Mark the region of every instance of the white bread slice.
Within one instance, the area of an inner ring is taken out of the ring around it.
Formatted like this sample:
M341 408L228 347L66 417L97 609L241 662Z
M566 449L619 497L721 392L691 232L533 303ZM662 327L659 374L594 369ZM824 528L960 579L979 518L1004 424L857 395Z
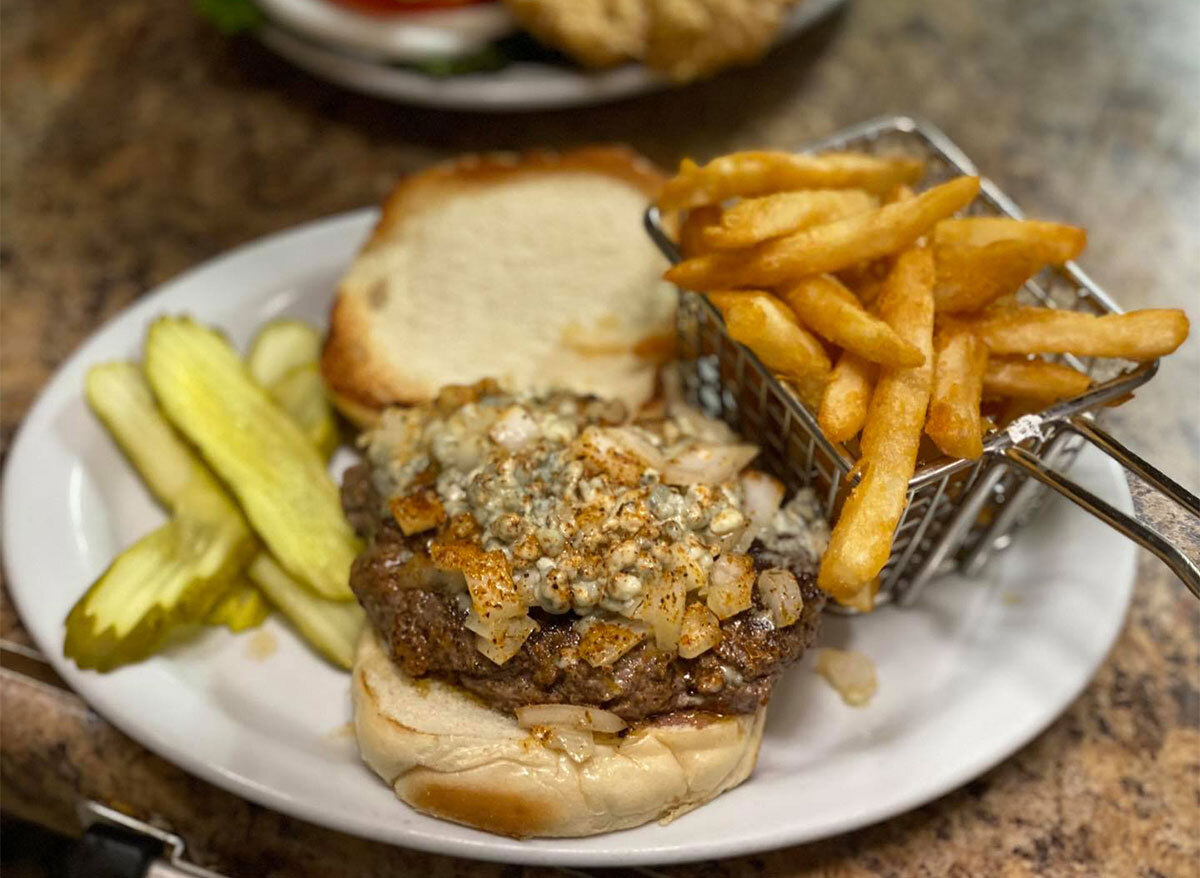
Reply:
M645 160L622 148L590 148L567 153L493 154L465 157L402 180L385 204L379 224L340 285L322 360L322 372L335 400L352 419L362 422L388 404L411 404L430 400L443 385L472 383L487 376L512 389L561 388L620 399L635 408L653 395L656 367L671 351L675 294L659 277L667 265L643 231L642 214L663 179Z
M352 681L356 733L363 759L407 804L430 815L512 837L569 837L590 835L632 827L657 819L666 822L701 805L744 781L755 767L767 709L748 715L696 718L673 716L634 728L616 744L597 744L591 758L579 763L537 740L510 715L491 709L456 686L434 680L413 680L397 668L368 625L359 644Z

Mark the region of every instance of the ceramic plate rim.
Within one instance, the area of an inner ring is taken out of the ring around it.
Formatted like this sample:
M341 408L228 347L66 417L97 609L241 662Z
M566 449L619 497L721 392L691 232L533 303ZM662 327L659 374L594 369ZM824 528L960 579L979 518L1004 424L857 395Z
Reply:
M21 534L19 510L21 498L13 487L13 472L27 456L27 449L62 404L81 393L81 387L69 382L105 343L124 334L140 332L147 316L177 304L171 301L208 277L234 271L273 252L303 251L308 239L344 236L351 257L350 241L359 241L378 213L367 208L307 223L240 246L203 263L156 288L100 327L57 369L26 416L12 444L3 475L4 568L17 609L52 666L106 718L129 736L200 778L264 806L344 832L430 852L503 862L566 865L633 865L662 864L739 855L811 841L882 821L947 793L1007 758L1043 731L1078 697L1108 654L1123 625L1135 578L1133 545L1120 541L1117 581L1111 587L1121 591L1099 649L1073 683L1048 709L1010 734L1004 743L988 750L880 808L836 821L810 822L800 829L776 826L759 832L745 831L733 840L708 840L692 845L622 847L620 832L607 837L612 845L603 851L570 845L584 840L558 840L545 845L487 836L482 839L419 835L381 828L363 819L322 810L320 802L310 802L231 773L198 756L177 741L160 738L134 713L123 713L104 695L102 678L81 673L62 657L60 645L40 625L29 622L36 616L27 585L34 572L16 562L11 545ZM1128 489L1115 463L1107 461L1104 496L1125 512L1133 509ZM463 829L449 824L451 833Z

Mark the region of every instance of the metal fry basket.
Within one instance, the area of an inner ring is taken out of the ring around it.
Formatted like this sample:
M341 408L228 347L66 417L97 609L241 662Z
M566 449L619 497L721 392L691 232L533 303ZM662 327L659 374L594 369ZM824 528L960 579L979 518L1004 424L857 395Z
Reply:
M878 602L912 603L932 579L955 568L970 575L1012 542L1016 530L1030 519L1051 488L1156 554L1200 597L1200 569L1182 551L1151 529L1062 475L1087 441L1200 518L1200 500L1095 426L1098 411L1153 378L1159 363L1053 356L1091 375L1094 383L1088 392L1017 420L985 438L983 457L974 461L942 457L920 464L909 484L907 507L897 526L890 558L881 575ZM679 364L685 395L711 416L719 417L762 448L761 462L793 491L810 485L819 493L827 519L834 520L847 491L856 481L857 440L841 445L829 442L819 428L814 414L748 350L728 336L719 312L700 295L680 289L677 322ZM849 150L925 158L927 184L936 184L960 175L980 175L974 164L944 133L928 123L905 116L878 118L809 145L801 151ZM1122 311L1074 262L1059 268L1049 267L1027 283L1019 295L1026 303L1105 314ZM1023 218L1021 210L991 181L982 177L980 195L966 212L971 215ZM654 206L646 213L646 228L662 252L674 263L681 257Z

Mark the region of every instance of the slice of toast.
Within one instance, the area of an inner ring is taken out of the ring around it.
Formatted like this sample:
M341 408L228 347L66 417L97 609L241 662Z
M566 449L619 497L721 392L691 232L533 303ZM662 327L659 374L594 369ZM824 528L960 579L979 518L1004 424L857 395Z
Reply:
M404 179L386 201L377 227L341 283L320 367L336 404L355 422L369 422L383 406L429 401L443 385L471 383L488 376L513 389L561 388L621 399L634 409L653 394L657 366L672 351L675 293L659 278L667 264L642 229L642 212L657 193L663 177L647 162L624 148L589 148L566 153L494 154L465 157Z

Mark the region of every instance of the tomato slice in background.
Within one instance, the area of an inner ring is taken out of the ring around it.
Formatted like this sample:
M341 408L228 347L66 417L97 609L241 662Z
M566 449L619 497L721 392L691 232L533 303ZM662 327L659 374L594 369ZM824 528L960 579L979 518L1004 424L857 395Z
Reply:
M409 12L450 8L494 1L495 0L326 0L329 2L358 11L379 15L397 15Z

